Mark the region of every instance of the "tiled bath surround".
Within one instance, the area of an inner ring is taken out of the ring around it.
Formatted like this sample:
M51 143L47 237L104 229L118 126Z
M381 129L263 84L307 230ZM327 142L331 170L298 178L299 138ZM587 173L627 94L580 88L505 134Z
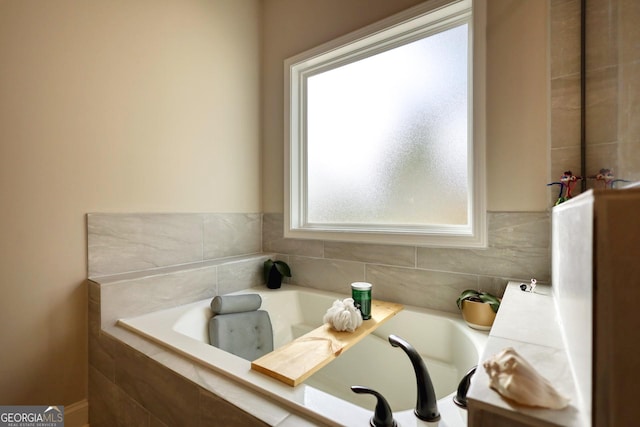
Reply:
M545 213L502 213L489 213L489 247L485 249L445 249L305 240L283 239L283 214L92 214L88 216L89 282L90 423L96 426L129 425L142 426L209 425L213 417L226 425L305 425L309 422L216 373L201 367L178 355L115 326L116 319L178 305L260 284L262 263L269 256L286 259L293 269L292 282L299 285L347 293L351 282L365 279L375 285L374 297L451 312L457 311L455 301L460 291L467 288L479 288L502 294L508 280L528 280L533 277L548 283L550 275L549 215Z
M541 283L550 282L550 225L549 214L545 212L489 212L489 247L485 249L450 249L407 246L364 244L313 240L283 239L283 214L264 214L263 233L263 251L267 253L277 253L278 257L289 262L293 272L292 283L324 290L347 293L351 282L358 281L368 281L374 285L373 292L375 298L450 312L457 312L455 301L461 291L468 288L481 289L502 295L508 280L528 281L534 277Z
M251 407L266 408L262 418L276 424L291 415L258 397L252 397L241 387L212 372L197 367L182 357L114 326L117 319L190 302L256 285L262 282L261 266L267 256L260 254L261 238L261 214L90 214L88 218L89 324L89 380L90 424L94 426L185 426L212 425L214 420L225 425L266 425L249 413ZM244 411L217 396L236 393L244 397Z

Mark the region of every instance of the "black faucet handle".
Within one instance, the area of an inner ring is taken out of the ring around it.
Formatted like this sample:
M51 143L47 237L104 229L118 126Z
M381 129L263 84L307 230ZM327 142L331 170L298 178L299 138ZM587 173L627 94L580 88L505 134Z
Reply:
M459 384L456 394L453 399L454 403L458 406L465 409L467 408L467 393L470 386L471 378L476 371L477 365L467 372L467 373L462 379Z
M393 417L391 409L387 401L379 392L364 386L351 386L352 391L359 394L373 394L377 399L377 401L373 416L370 420L370 427L396 427L397 424Z

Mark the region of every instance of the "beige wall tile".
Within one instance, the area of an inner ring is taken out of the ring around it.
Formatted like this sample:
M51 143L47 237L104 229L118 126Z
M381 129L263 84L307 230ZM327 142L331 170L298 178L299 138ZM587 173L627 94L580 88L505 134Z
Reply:
M152 414L150 414L150 427L170 427Z
M617 141L618 137L618 66L616 65L610 67L593 70L587 70L586 119L586 140L587 144L593 144Z
M291 283L323 290L337 292L350 295L351 291L350 284L357 281L362 281L365 279L364 264L359 262L313 258L297 256L291 256L289 262L292 272Z
M267 255L235 262L231 262L223 264L218 267L218 289L217 294L224 294L256 286L264 285L263 270L264 261L268 259Z
M580 119L581 117L580 74L574 74L556 78L551 80L551 146L555 148L580 145Z
M115 381L115 367L113 339L106 335L102 334L98 336L89 336L89 361L90 365L104 376L111 381Z
M618 64L618 0L599 0L588 2L586 10L586 44L587 48L586 57L586 63L589 70L599 69L605 67L609 67Z
M572 74L579 73L580 69L580 0L552 0L550 6L550 23L551 41L550 45L551 79Z
M619 134L620 142L631 142L640 141L640 60L632 63L621 64L620 83ZM640 170L640 164L636 164L635 169ZM636 43L640 45L640 38ZM640 27L640 21L638 21L638 27Z
M94 277L198 261L202 261L202 215L192 214L89 214L87 218L88 230L88 269L89 277Z
M451 312L457 313L456 299L461 292L466 289L477 289L478 283L477 276L473 275L461 274L376 265L367 265L365 280L373 284L372 294L373 298L410 305Z
M486 276L479 276L478 289L482 291L488 292L494 295L499 296L505 295L504 294L507 284L511 279L507 278L502 278ZM530 281L526 281L525 283L530 283Z
M164 367L154 360L131 349L124 348L123 354L116 357L116 383L121 389L138 402L162 421L171 426L193 426L198 424L199 394L197 386L186 380L181 376Z
M119 392L118 388L113 382L109 380L93 367L89 365L89 397L90 401L89 422L92 427L110 427L118 425L119 413L118 396Z
M90 335L96 336L99 334L101 325L100 322L100 291L99 286L97 283L87 280L88 296L88 318L89 326L88 330Z
M199 402L200 410L198 425L200 427L206 427L218 425L228 427L263 426L268 426L268 424L230 404L212 393L200 390Z
M101 287L102 313L102 325L113 325L117 319L136 315L191 302L217 295L217 266L196 269L179 271L163 275L147 277L108 284Z
M619 35L620 63L626 63L640 60L640 25L637 24L640 22L640 2L636 0L619 0Z
M517 280L523 280L533 277L546 282L550 281L550 259L549 248L523 248L490 248L482 250L460 249L446 249L418 248L418 267L429 270L449 271L454 272L499 277L506 277Z
M489 246L493 247L512 248L523 248L527 247L546 248L550 248L550 215L546 212L516 213L494 212L488 214Z
M204 224L204 237L203 248L205 260L233 256L257 253L261 251L261 240L262 214L250 213L246 214L242 213L220 214L203 214Z
M618 145L618 169L615 174L617 178L624 179L634 182L640 181L640 139L636 142L622 143Z
M415 267L415 247L409 246L399 246L375 244L367 244L340 242L324 241L324 258L340 259L390 265L411 267Z
M319 240L284 239L284 214L280 213L265 213L263 216L263 236L262 243L264 252L272 252L286 254L296 254L301 256L322 257L324 249L323 241Z
M149 414L141 405L121 390L119 390L118 397L119 416L118 419L118 427L145 427L149 426L150 419Z

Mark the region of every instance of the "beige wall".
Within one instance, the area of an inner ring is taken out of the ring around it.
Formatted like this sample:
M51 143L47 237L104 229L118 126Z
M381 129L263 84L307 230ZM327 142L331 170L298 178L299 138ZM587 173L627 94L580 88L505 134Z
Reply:
M542 211L547 209L548 155L547 25L548 1L514 0L489 0L487 15L487 159L488 209L494 211ZM283 212L283 64L284 59L350 32L421 2L413 0L393 1L349 0L270 0L264 3L263 108L263 211L268 212Z
M70 404L86 397L87 365L86 245L85 216L86 212L190 212L260 212L259 79L259 27L260 4L259 0L72 1L0 0L0 194L2 202L0 213L0 341L3 347L0 368L0 404Z
M549 107L548 72L548 2L544 0L488 0L487 25L487 160L488 211L538 211L547 209L549 205L547 196L549 143L548 111Z

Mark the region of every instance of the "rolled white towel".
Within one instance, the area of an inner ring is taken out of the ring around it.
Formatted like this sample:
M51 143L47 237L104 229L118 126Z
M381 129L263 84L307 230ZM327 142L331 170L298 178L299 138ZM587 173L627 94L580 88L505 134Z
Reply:
M360 311L355 307L353 298L347 298L341 301L339 300L334 301L333 305L329 308L323 318L323 323L329 323L332 327L338 331L345 331L354 332L363 322Z

